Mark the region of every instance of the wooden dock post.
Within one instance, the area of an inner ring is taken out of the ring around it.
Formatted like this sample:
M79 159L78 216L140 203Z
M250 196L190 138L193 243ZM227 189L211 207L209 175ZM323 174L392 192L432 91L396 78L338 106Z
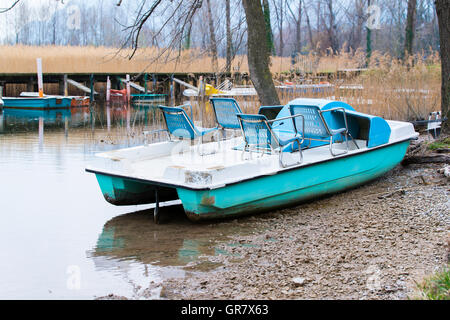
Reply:
M36 92L37 90L35 88L35 81L34 77L30 77L28 80L27 85L27 92Z
M39 97L42 98L43 98L44 94L43 85L42 65L42 60L41 58L37 58L37 69L38 83Z
M107 76L106 94L106 102L108 103L110 102L111 90L111 81L109 76Z
M172 75L172 79L173 95L174 105L176 105L177 101L177 88L178 82L177 84L174 80L174 75Z
M126 88L127 98L127 102L130 103L131 99L131 93L130 80L130 76L128 73L126 76Z
M152 89L153 93L156 93L157 85L157 76L154 74L152 74Z
M203 80L203 76L200 76L199 79L199 85L198 92L199 102L198 104L200 108L200 126L203 127L204 127L203 123L204 115L204 110L206 106L205 103L205 83ZM203 135L200 139L200 143L203 144Z
M169 89L170 87L169 91L170 89L170 94L171 106L175 106L174 91L175 90L174 85L174 79L173 81L174 75L172 74L170 78Z
M145 94L148 94L148 83L147 85L148 79L148 75L146 72L144 75L144 82Z
M68 81L68 75L66 74L64 74L63 79L64 92L64 96L68 96L68 84L67 79Z
M95 101L94 87L94 83L95 79L94 78L94 74L91 74L90 77L90 101L91 103Z
M64 96L68 96L68 86L67 81L68 77L65 73L59 82L59 94Z

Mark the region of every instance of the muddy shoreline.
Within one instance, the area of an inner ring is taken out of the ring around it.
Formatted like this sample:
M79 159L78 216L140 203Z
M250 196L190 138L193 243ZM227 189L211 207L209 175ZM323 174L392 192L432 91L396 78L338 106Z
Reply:
M220 223L221 229L238 226L248 231L244 234L236 233L228 236L228 240L211 244L220 249L220 254L204 254L184 266L185 276L167 279L161 283L152 283L139 294L139 298L153 298L156 290L160 299L391 299L406 299L414 295L415 283L446 264L448 252L447 244L450 234L450 222L449 179L439 172L443 164L411 164L407 166L400 165L379 179L358 188L291 208ZM121 298L112 294L105 299Z

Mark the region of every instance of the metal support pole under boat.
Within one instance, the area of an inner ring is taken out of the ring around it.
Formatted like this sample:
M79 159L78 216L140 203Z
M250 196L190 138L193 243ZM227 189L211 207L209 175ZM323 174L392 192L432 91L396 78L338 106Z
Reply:
M155 188L155 202L154 217L154 221L157 225L159 222L159 203L158 188Z

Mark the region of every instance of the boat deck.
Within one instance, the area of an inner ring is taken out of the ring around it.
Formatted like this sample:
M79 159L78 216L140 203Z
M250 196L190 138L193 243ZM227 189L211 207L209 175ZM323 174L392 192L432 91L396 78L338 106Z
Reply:
M242 152L243 141L242 137L222 141L191 145L191 141L178 141L164 142L98 154L104 161L101 170L89 169L91 171L128 178L142 180L178 187L193 189L216 189L225 185L253 178L258 176L273 175L281 171L305 166L365 152L374 148L368 148L366 140L356 139L358 150L353 142L349 140L349 152L338 156L332 156L328 145L306 149L303 150L303 162L299 165L299 152L283 153L283 162L288 165L284 168L279 165L279 155L259 152ZM415 134L409 123L389 121L392 132L388 145L409 139ZM345 143L334 143L332 148L336 151L345 150Z

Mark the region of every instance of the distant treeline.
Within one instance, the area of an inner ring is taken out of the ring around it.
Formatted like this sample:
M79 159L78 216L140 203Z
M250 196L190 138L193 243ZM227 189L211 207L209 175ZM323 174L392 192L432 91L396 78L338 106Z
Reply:
M289 57L298 53L349 51L367 47L368 32L370 32L370 48L399 58L404 53L409 2L414 2L415 6L413 52L439 50L439 37L437 19L433 0L389 0L385 1L365 0L262 0L267 18L270 23L274 55ZM60 1L54 0L22 0L17 6L2 15L0 22L1 29L5 30L0 37L0 44L9 45L21 44L28 45L98 46L115 47L130 46L127 26L133 25L137 15L140 1L123 0L118 7L118 0L101 0L93 1L71 0ZM151 46L164 47L173 46L174 41L178 42L180 48L199 48L208 51L214 38L219 56L224 58L227 49L225 3L230 2L231 11L230 16L233 54L246 54L246 27L244 11L240 0L215 0L205 1L190 23L180 30L186 9L190 5L190 0L179 0L173 1L163 0L165 4L157 8L158 14L152 16L151 20L143 26L140 46L147 47ZM146 7L150 7L154 1L147 1ZM208 27L212 19L213 29ZM211 16L209 13L207 1L211 10ZM161 28L166 21L170 22Z

